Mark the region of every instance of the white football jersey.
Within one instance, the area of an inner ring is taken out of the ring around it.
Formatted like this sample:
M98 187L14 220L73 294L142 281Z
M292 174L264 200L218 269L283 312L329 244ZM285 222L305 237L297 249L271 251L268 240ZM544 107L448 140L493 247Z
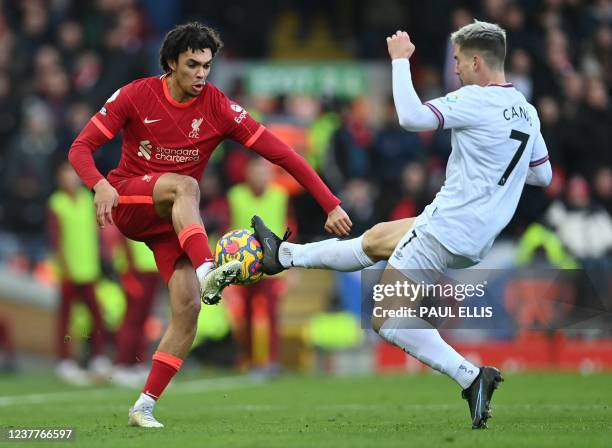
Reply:
M487 253L496 237L512 218L520 198L530 166L536 166L548 160L547 149L540 132L540 123L535 109L511 84L483 86L473 85L465 86L440 98L425 103L437 116L441 128L452 129L452 150L447 166L445 183L431 204L425 209L430 231L449 251L477 262Z

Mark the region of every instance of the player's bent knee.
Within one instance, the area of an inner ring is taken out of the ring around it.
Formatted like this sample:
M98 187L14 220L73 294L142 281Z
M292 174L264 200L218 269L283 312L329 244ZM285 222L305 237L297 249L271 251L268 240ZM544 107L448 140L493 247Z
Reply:
M371 324L372 329L377 333L379 333L385 321L385 319L381 317L372 317Z
M177 195L199 197L200 192L198 183L195 179L190 176L181 176L180 180L178 181L176 189Z
M364 233L362 243L364 251L368 257L375 261L385 259L384 254L380 251L381 246L384 242L384 226L380 224L376 224L371 228Z

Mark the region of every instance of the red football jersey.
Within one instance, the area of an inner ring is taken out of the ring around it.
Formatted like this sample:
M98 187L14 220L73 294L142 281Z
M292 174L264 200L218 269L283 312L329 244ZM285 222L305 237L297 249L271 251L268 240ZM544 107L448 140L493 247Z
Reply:
M171 172L191 176L199 180L212 152L224 138L230 138L249 147L265 129L257 122L238 104L229 100L221 91L208 81L201 94L188 102L182 103L176 102L170 95L164 76L139 79L117 90L107 101L100 111L92 117L92 121L107 138L113 138L116 133L123 129L122 155L118 166L108 176L111 183L127 177L139 176L154 172Z
M84 183L91 189L103 178L102 174L97 170L92 153L123 129L122 155L118 167L109 173L108 180L115 185L119 180L155 173L171 172L191 176L199 181L211 153L224 138L230 138L250 148L268 160L284 168L316 199L326 213L332 211L340 202L303 158L252 118L241 106L230 100L212 84L207 83L199 96L186 103L175 102L168 91L165 76L137 80L117 90L107 101L101 110L95 114L72 144L68 158Z

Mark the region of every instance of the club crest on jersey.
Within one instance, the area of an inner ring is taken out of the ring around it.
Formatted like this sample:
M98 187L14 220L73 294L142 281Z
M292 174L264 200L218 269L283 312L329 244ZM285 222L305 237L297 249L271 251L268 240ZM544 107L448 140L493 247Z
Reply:
M203 121L202 117L196 119L194 118L191 124L192 129L190 133L189 134L189 138L195 139L199 138L199 129Z

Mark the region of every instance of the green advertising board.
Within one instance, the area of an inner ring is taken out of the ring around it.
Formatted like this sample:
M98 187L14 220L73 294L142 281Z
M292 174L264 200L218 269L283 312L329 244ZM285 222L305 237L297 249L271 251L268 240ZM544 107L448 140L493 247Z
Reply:
M363 66L352 64L328 64L324 63L316 64L257 64L250 67L247 73L247 88L250 95L276 95L281 94L304 95L326 95L344 98L351 98L366 94L368 89L367 73Z

